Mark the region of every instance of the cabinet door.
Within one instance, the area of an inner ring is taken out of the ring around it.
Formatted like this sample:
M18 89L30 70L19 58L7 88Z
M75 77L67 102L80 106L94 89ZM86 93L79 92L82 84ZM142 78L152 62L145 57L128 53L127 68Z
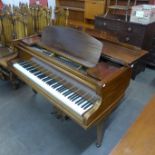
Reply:
M86 0L85 3L85 18L88 19L94 19L95 17L95 16L103 14L105 10L105 0L104 1L98 0Z

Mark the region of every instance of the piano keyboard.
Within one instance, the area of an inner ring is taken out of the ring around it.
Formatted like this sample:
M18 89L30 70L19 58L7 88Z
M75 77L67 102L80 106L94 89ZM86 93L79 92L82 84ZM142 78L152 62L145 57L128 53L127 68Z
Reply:
M35 83L41 87L46 91L56 98L62 102L68 107L80 115L82 115L94 106L94 104L100 99L96 96L92 96L92 95L81 90L77 87L74 86L70 83L64 79L63 79L57 75L55 75L50 71L46 70L42 67L36 63L32 61L21 61L13 64L14 69L15 68L23 74L30 79Z

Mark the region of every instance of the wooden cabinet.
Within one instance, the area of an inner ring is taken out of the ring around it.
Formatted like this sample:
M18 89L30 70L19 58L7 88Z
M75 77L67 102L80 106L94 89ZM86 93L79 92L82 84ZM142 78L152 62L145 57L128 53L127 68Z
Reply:
M133 45L149 51L148 55L145 59L146 63L151 66L155 67L155 28L155 22L145 25L140 24L138 23L134 23L126 22L121 20L117 20L101 16L97 16L99 17L96 17L95 24L96 29L111 33L113 36L117 37L119 41L124 43Z
M94 19L96 15L100 15L104 13L105 11L105 4L106 0L56 0L56 7L59 8L68 9L69 11L69 19L77 21L82 21L83 23L85 19L89 19L93 20Z
M105 11L105 0L101 1L102 0L89 0L85 1L85 18L88 19L94 19L95 17L95 16L103 14Z

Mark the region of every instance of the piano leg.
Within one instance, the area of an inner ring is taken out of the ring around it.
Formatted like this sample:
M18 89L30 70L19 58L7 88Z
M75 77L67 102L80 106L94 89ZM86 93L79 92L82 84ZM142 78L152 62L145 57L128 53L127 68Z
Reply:
M97 126L97 138L96 147L100 148L98 147L100 147L102 143L105 130L105 126L104 121L102 121L98 123Z
M31 90L34 92L32 93L37 94L37 91L33 89Z
M7 73L9 74L9 79L11 82L13 89L18 89L19 87L19 81L15 75L11 72Z

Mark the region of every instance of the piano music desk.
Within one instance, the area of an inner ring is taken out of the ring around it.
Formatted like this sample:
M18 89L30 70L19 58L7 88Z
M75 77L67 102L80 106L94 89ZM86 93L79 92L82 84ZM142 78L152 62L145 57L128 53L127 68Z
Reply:
M144 110L133 125L132 126L121 140L119 143L113 150L110 154L111 155L155 155L155 95L145 108Z

